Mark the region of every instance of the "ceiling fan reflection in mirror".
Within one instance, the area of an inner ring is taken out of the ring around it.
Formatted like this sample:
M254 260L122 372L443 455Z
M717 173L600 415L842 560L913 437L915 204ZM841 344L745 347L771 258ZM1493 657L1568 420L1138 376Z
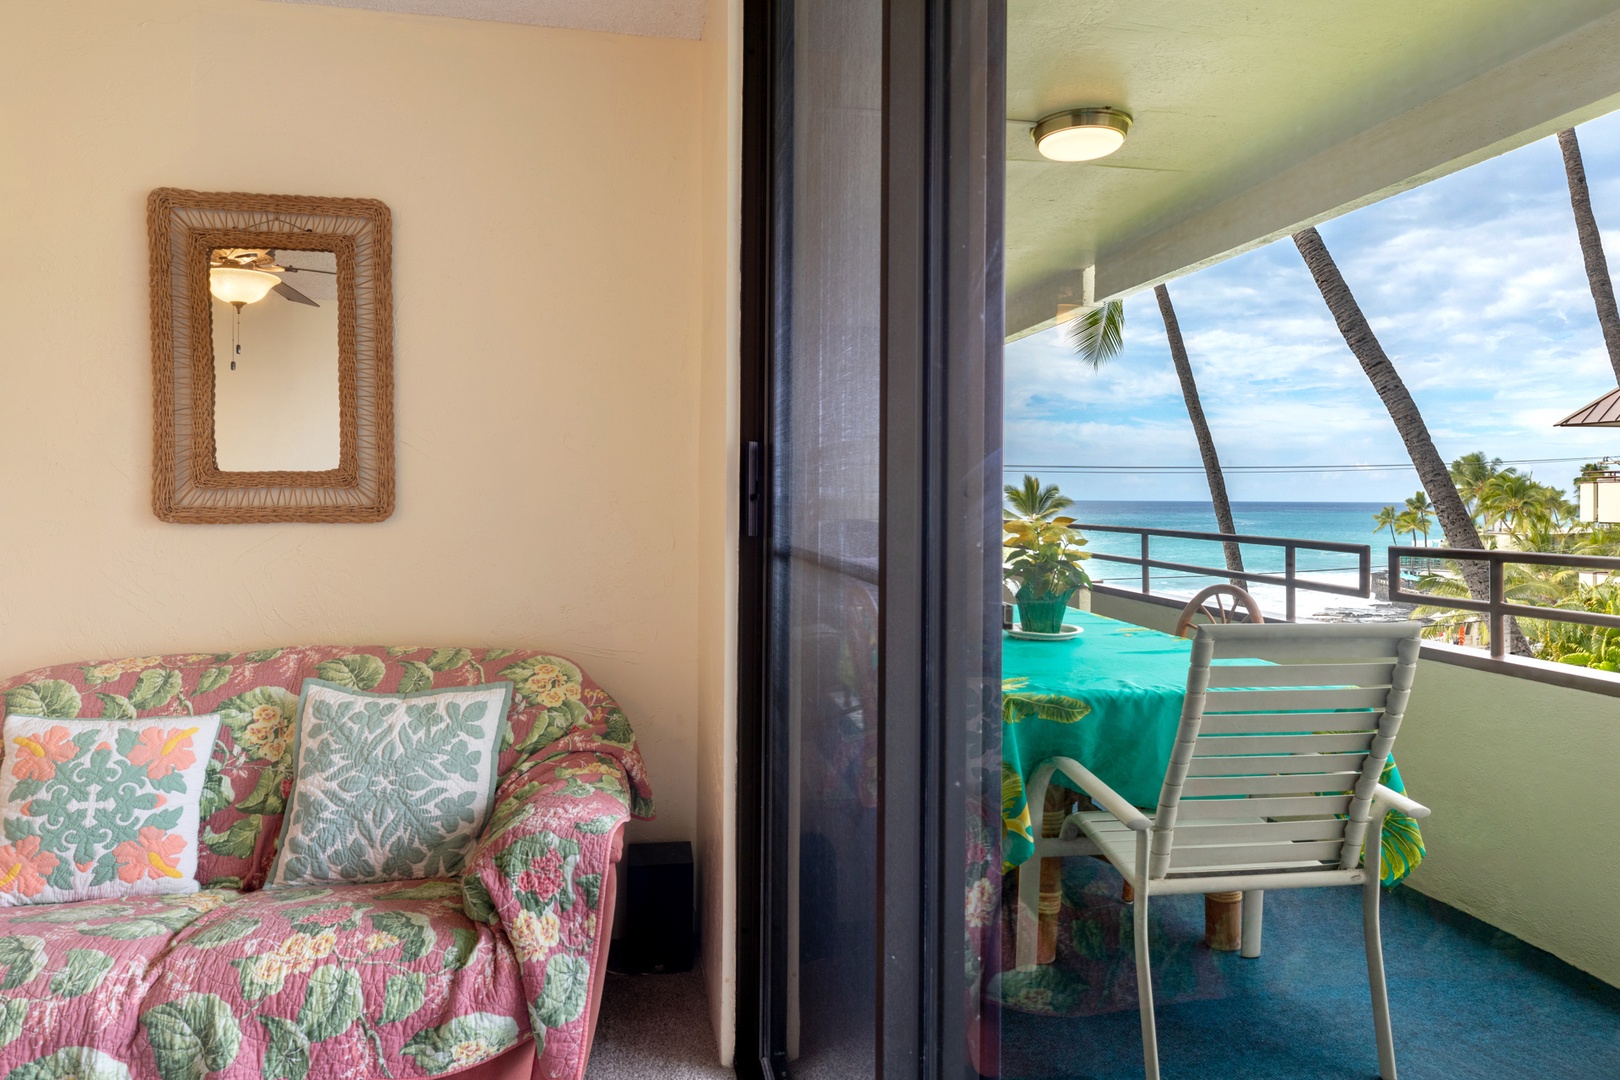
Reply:
M272 292L291 302L320 307L318 303L285 281L280 275L294 273L336 275L335 269L278 263L276 250L263 248L221 248L210 252L209 285L212 296L232 305L235 310L233 330L231 370L236 370L236 356L241 355L240 332L240 315L244 305L262 300ZM326 255L318 252L294 252L295 255Z

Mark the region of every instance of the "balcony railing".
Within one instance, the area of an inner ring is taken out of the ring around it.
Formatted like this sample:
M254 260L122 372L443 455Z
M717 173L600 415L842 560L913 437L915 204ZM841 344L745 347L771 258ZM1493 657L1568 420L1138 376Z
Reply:
M1505 569L1509 564L1550 566L1587 571L1620 572L1620 557L1478 549L1393 546L1388 549L1389 565L1389 599L1394 602L1479 612L1487 616L1490 656L1499 659L1506 655L1505 620L1509 616L1568 622L1610 628L1620 628L1620 616L1581 610L1512 603L1506 598ZM1484 562L1488 565L1489 600L1431 595L1402 588L1401 576L1408 559Z
M1371 594L1371 547L1366 545L1287 538L1081 523L1072 526L1083 533L1113 533L1140 536L1140 556L1130 556L1092 552L1091 559L1141 567L1142 594L1151 595L1151 571L1157 569L1210 577L1279 586L1285 590L1285 619L1291 622L1296 620L1296 590L1303 590L1367 599ZM1275 547L1283 550L1284 567L1281 575L1269 572L1243 571L1152 558L1151 541L1156 537ZM1355 555L1358 562L1358 584L1354 586L1298 577L1297 553L1301 551Z

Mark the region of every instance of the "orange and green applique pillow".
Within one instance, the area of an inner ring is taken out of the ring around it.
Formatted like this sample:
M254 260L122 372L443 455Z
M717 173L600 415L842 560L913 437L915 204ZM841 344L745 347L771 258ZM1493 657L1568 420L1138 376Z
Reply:
M76 720L10 715L3 725L4 754L0 773L0 906L196 892L200 801L219 722L218 715L166 717L137 720Z

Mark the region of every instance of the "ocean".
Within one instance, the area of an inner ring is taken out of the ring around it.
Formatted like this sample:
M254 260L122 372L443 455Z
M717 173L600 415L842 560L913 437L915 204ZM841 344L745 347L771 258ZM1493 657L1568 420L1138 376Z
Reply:
M1306 502L1240 502L1232 504L1234 527L1241 534L1370 545L1374 573L1387 566L1387 548L1393 542L1387 529L1375 534L1372 519L1386 503ZM1077 502L1067 512L1080 523L1217 532L1217 528L1211 502ZM1355 585L1357 564L1354 554L1300 550L1296 557L1299 576L1339 584ZM1225 566L1221 544L1217 542L1155 537L1151 544L1153 559L1216 567ZM1171 596L1189 596L1205 586L1229 579L1156 569L1152 571L1153 592ZM1094 560L1086 568L1096 582L1139 591L1140 567ZM1091 552L1139 556L1141 543L1137 536L1082 530ZM1364 607L1371 602L1329 594L1300 591L1297 598L1302 617L1328 609ZM1258 545L1241 546L1246 570L1282 573L1284 549ZM1268 613L1283 611L1283 589L1257 584L1250 588ZM1441 542L1437 527L1430 542ZM1419 542L1402 536L1400 544Z

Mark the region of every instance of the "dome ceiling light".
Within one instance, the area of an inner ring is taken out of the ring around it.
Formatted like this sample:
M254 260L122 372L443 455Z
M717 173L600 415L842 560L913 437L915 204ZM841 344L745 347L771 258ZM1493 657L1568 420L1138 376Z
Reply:
M210 291L218 299L237 306L239 311L241 305L260 301L279 284L281 279L273 273L252 269L222 266L210 267Z
M1122 110L1105 107L1066 110L1046 116L1035 125L1032 135L1042 156L1054 161L1073 162L1095 160L1111 154L1121 147L1132 125L1132 117Z

